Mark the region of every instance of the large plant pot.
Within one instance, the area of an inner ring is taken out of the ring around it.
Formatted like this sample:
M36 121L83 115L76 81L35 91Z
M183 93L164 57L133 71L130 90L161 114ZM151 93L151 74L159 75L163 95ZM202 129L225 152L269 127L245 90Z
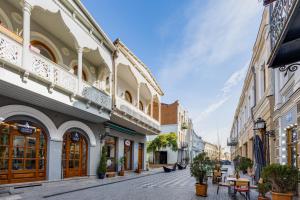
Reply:
M272 200L292 200L293 198L293 193L278 193L272 192Z
M98 173L98 178L100 179L104 179L106 174L104 173Z
M207 195L207 184L202 184L196 183L195 185L196 191L196 195L199 196L206 197Z
M125 175L125 171L120 171L119 174L119 176L124 176Z

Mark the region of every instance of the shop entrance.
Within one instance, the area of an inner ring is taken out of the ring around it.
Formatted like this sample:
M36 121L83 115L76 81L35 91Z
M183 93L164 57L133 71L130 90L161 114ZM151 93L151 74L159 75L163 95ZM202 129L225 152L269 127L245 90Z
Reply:
M14 121L12 122L4 122L0 123L0 184L37 181L45 180L46 176L47 145L47 140L45 132L41 127L34 123L29 121Z
M138 169L143 169L143 162L144 158L143 160L144 156L144 144L140 143L139 142L138 157Z
M88 148L88 144L85 137L80 133L76 131L72 131L65 133L63 143L62 161L63 171L63 178L66 178L80 176L86 176L87 174L87 166Z
M124 164L125 170L132 170L132 150L133 142L129 140L125 140L124 143L124 154L125 162Z

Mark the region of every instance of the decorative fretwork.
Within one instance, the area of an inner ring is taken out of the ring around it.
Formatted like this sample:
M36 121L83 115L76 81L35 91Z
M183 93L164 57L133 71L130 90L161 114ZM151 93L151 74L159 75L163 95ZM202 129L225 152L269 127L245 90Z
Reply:
M32 71L37 75L42 78L46 79L50 81L51 77L50 70L52 68L51 64L44 59L35 55L33 55L32 60L33 58L32 65Z
M291 14L291 11L294 6L298 0L277 0L272 11L271 16L271 20L270 27L272 48L274 48L276 45L283 32L283 31L286 26L287 21L289 18Z
M98 89L94 87L93 86L88 84L84 84L82 92L82 96L91 101L102 107L107 108L105 109L111 110L111 97L106 94Z
M11 63L16 65L20 65L21 63L21 47L3 36L1 36L0 41L0 59L3 59Z

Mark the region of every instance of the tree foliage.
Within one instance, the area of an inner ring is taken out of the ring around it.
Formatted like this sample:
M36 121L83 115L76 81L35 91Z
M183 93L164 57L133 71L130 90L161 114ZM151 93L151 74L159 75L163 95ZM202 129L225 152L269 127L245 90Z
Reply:
M170 147L172 151L176 151L178 150L177 137L176 133L170 133L166 134L162 134L158 135L155 139L147 143L147 150L148 152L152 152L157 151L163 148Z
M104 147L103 145L102 150L99 166L97 171L99 172L97 173L105 174L107 170L107 152L105 146Z

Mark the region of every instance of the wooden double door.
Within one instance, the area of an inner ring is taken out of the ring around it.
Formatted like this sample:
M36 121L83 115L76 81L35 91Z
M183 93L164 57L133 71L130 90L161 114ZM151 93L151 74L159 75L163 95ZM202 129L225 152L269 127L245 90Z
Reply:
M87 174L87 166L88 148L88 144L84 136L81 134L77 132L68 132L64 135L63 146L62 160L63 172L63 178L66 178L80 176L86 176Z
M138 169L143 169L144 154L144 144L140 143L139 142L139 146L138 149L139 147L138 152Z
M44 180L46 177L47 148L47 139L45 133L41 128L30 126L30 128L26 127L27 133L22 133L21 124L17 123L1 123L0 126L0 184L37 181Z

